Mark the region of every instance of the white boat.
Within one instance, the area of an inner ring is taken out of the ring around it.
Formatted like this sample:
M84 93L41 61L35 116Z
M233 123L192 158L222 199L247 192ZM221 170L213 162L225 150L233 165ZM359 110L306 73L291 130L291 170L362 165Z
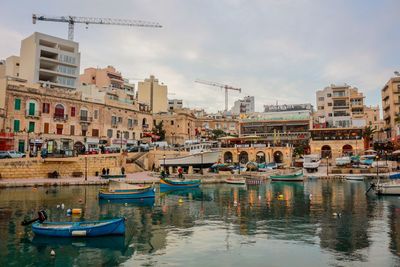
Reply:
M162 168L165 164L166 168L170 166L175 167L179 166L184 167L192 166L199 168L206 168L210 167L214 164L219 161L220 151L211 151L211 144L207 143L200 143L196 144L191 144L185 148L190 154L186 156L180 156L171 158L159 159L159 163Z
M341 166L346 165L351 163L351 158L346 156L346 157L335 158L337 159L335 161L337 166Z
M381 195L400 195L400 181L398 180L394 180L392 181L383 183L379 183L379 181L373 188L376 194Z
M309 155L305 155L303 158L303 168L304 168L308 171L317 171L319 166L320 166L321 162L320 155L316 154L313 154Z
M346 180L353 181L363 181L365 178L365 176L355 175L353 175L349 174L351 175L346 175L345 178Z
M241 185L246 184L246 179L242 178L236 178L232 177L225 180L225 182L229 184L239 184Z

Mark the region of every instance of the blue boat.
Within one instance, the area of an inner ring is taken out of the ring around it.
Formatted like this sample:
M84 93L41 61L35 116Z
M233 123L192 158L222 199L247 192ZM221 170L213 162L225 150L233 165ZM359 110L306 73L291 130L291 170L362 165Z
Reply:
M200 186L201 182L201 180L175 180L164 178L166 179L160 179L160 190L164 190L167 189L171 190L176 189L182 189L195 188Z
M155 198L155 190L154 186L138 186L112 180L109 180L109 189L104 189L99 191L99 199L132 199L151 198Z
M116 219L95 221L73 222L39 222L33 223L32 228L33 232L38 235L50 236L55 237L92 237L110 235L123 235L125 232L125 218L118 218Z

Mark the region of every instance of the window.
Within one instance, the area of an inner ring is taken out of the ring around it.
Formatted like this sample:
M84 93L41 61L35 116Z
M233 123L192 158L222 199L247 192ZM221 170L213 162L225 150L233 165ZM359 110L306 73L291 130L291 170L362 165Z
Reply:
M107 132L107 136L108 138L112 138L113 134L113 130L112 129L108 129Z
M64 117L64 106L60 104L57 104L55 107L55 116L58 117Z
M99 136L99 130L97 129L92 129L92 136L97 137Z
M29 106L28 113L29 116L34 116L35 114L36 106L34 102L29 102Z
M117 123L117 117L116 116L112 116L111 119L111 123L112 125L116 125Z
M76 113L76 108L75 107L71 107L71 117L75 117Z
M33 121L29 122L28 127L28 132L34 132L35 130L35 122L31 122Z
M75 78L71 78L60 76L58 76L57 79L57 83L64 85L71 86L75 86Z
M88 118L88 110L82 109L81 108L80 115L82 120L87 120Z
M174 120L171 120L171 125L174 125Z
M328 116L331 117L332 117L332 113L328 113Z
M328 106L332 106L332 103L328 103Z
M136 140L135 139L135 132L132 132L132 139Z
M49 133L49 123L44 123L44 133L47 134Z
M124 133L124 137L125 139L129 139L129 132L127 131L125 132Z
M14 104L14 109L16 110L20 110L21 108L21 99L15 99Z
M70 128L70 135L75 135L75 125L71 125Z
M50 111L50 103L43 103L42 109L42 113L47 113L47 115Z
M331 94L329 93L328 92L327 97L331 97Z
M63 130L63 124L56 124L56 132L58 135L62 135L63 133L62 134Z
M13 129L14 127L14 132L19 132L20 130L20 120L14 120L14 125Z
M319 96L318 101L324 101L324 97L320 97Z
M318 110L324 110L324 106L320 106L319 105Z
M132 119L128 119L128 128L132 128L133 126L133 120Z
M122 117L118 117L118 122L121 123L122 123Z
M94 119L98 119L99 111L98 110L94 110Z

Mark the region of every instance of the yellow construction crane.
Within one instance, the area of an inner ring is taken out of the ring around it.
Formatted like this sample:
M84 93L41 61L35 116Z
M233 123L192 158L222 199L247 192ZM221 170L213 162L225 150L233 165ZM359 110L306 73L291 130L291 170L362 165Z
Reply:
M150 22L139 20L118 19L106 18L81 17L73 16L49 16L37 14L32 14L33 24L36 24L36 21L42 21L59 22L68 23L68 39L72 41L74 34L74 24L79 23L86 24L87 27L90 24L115 25L125 26L146 27L160 28L162 27L159 23L155 22Z
M225 89L225 111L229 110L228 109L228 90L240 91L238 92L241 93L241 88L237 88L227 85L215 82L208 81L196 79L195 82L212 86L218 87L222 89Z

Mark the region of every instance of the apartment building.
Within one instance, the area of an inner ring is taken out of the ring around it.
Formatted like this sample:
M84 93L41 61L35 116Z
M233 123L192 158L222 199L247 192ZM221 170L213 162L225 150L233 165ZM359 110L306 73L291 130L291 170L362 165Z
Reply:
M314 127L317 128L351 127L363 127L366 125L364 115L364 95L356 88L346 84L342 85L332 85L316 92L316 96L317 110L314 115Z
M55 87L51 88L36 84L31 84L22 80L8 77L0 80L0 95L4 95L6 117L1 132L15 133L15 148L21 151L35 151L41 148L46 148L49 153L57 153L61 151L72 150L81 151L98 147L102 145L118 146L125 148L127 144L132 144L141 139L145 133L151 130L153 122L149 107L130 100L129 96L123 91L117 92L110 98L105 91L90 98L88 92L84 93L80 90L67 90ZM92 86L91 91L96 91Z
M138 101L145 104L149 105L153 113L166 112L168 111L168 100L167 93L168 95L168 90L167 86L161 83L161 85L154 75L152 75L148 78L138 83Z
M46 84L47 87L53 86L66 89L77 89L80 66L80 59L79 46L77 42L72 41L36 32L21 42L20 56L19 61L19 73L18 77L25 79L30 83L39 83Z
M255 100L254 96L246 96L242 99L236 100L234 103L234 105L231 110L232 113L237 115L242 114L247 114L255 112Z
M183 107L183 100L181 99L169 99L168 102L168 110L171 111L179 109L182 109Z
M201 137L206 138L210 137L213 130L221 130L230 135L237 136L239 133L239 121L236 115L227 115L223 113L209 114L203 113L199 113L196 117L196 121L195 125L196 127L196 131Z
M383 111L384 129L387 138L394 138L400 135L399 122L395 120L397 120L398 115L400 112L400 77L391 77L387 82L381 90L382 104Z

